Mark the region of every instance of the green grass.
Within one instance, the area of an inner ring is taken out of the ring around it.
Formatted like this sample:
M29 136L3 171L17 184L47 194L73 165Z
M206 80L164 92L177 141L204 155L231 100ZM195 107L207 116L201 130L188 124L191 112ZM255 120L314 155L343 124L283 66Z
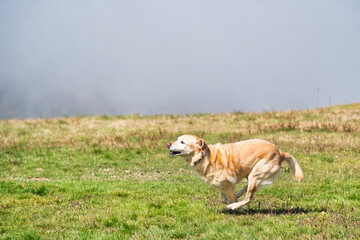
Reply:
M0 120L0 239L303 239L359 239L360 232L360 104L320 109L283 112L212 114L205 114L178 116L115 116L81 117L34 120ZM169 157L165 148L166 143L185 133L197 134L210 144L219 142L226 143L252 138L262 138L277 144L281 150L290 152L297 158L304 172L304 181L298 184L287 166L283 164L282 171L274 184L257 192L254 201L246 208L246 212L228 211L218 198L218 190L202 181L182 159Z

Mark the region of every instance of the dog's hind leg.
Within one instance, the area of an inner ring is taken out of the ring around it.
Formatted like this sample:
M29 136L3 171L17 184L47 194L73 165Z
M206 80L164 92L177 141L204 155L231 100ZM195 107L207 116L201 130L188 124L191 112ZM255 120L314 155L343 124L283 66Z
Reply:
M247 188L247 193L243 201L238 202L227 205L227 208L233 210L244 206L248 204L253 198L255 193L259 187L259 181L256 179L252 179L252 181L249 181L249 184Z
M228 205L227 208L233 210L241 207L250 203L254 196L255 192L263 186L266 186L271 184L274 180L280 171L280 165L267 164L265 159L263 159L256 164L253 170L249 175L248 181L247 192L245 197L243 201L233 203ZM239 191L243 191L243 188L242 190Z
M236 193L236 197L239 198L246 192L247 192L247 190L248 186L245 186L245 187L237 192Z

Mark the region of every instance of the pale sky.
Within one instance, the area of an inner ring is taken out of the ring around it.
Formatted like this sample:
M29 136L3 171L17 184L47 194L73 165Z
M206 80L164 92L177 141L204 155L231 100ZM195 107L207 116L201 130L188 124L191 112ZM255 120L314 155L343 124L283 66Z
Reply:
M243 111L260 111L297 109L348 103L360 101L360 1L328 0L241 1L237 0L158 0L104 1L82 0L74 1L0 0L0 118L27 118L106 114L113 115L138 113L142 115L170 113L174 114Z

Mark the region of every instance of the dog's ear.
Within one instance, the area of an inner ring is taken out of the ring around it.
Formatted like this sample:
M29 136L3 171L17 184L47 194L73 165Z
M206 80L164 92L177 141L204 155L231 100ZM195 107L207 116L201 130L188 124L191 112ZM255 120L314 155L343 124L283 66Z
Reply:
M198 143L196 143L199 148L202 149L205 145L205 143L206 145L205 140L201 139L198 141L196 142Z

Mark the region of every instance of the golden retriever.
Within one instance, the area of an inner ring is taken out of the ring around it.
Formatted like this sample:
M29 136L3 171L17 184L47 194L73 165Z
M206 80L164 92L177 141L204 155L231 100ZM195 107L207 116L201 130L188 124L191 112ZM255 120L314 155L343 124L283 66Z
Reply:
M182 156L190 166L192 166L200 178L220 189L221 193L221 202L228 204L226 208L234 210L242 207L252 201L255 192L261 187L272 184L280 171L282 161L286 160L296 179L299 183L303 178L303 171L295 158L287 152L281 153L279 149L273 144L267 141L258 139L247 140L228 144L223 144L207 145L203 139L193 135L182 135L175 142L167 143L167 148L170 156ZM247 179L247 186L235 193L236 186L245 176ZM243 201L236 200L246 192L246 195Z

